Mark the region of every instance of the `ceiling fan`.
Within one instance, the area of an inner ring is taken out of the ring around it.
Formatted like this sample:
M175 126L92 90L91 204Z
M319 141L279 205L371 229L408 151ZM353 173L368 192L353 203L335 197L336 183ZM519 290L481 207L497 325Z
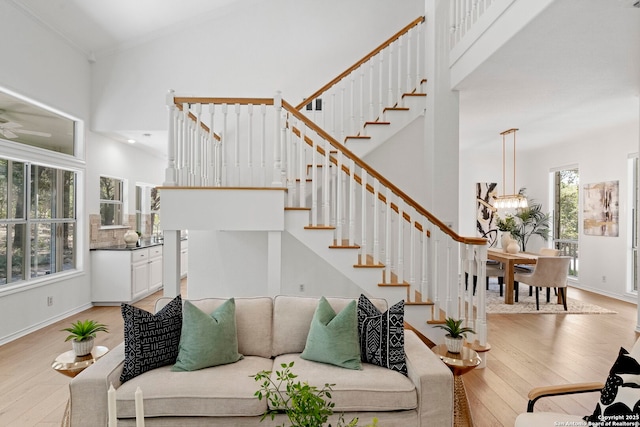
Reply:
M44 137L51 137L50 133L22 129L23 125L14 121L9 120L3 117L4 110L0 110L0 134L9 139L13 139L18 138L20 134L30 135Z

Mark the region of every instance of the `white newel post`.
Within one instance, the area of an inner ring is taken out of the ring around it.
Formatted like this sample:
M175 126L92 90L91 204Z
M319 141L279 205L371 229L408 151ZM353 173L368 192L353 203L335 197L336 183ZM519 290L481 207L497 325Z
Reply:
M275 121L275 134L273 151L274 149L274 161L272 182L272 186L277 187L282 187L281 176L281 142L282 134L281 130L282 112L282 98L281 91L277 91L274 97Z
M175 153L175 140L174 129L175 111L176 109L174 101L174 90L169 90L166 96L166 102L169 114L168 141L168 149L167 153L168 157L167 167L165 171L165 180L163 185L168 186L176 186Z

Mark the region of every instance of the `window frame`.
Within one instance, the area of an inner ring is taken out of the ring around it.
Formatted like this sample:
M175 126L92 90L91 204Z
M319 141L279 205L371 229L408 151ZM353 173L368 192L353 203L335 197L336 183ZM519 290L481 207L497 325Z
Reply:
M127 226L125 219L126 199L125 194L127 184L126 179L105 175L99 175L99 201L100 223L100 229L118 228L122 228ZM115 199L103 199L102 196L103 193L102 188L103 179L106 179L114 181L118 183L120 188L117 195L114 195ZM104 224L103 206L113 206L118 209L114 209L114 217L117 212L117 216L112 224Z

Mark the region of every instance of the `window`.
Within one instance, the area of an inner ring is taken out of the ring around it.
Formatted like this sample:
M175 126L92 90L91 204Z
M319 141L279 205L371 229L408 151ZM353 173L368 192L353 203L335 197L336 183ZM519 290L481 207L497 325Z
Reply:
M141 231L144 236L150 236L154 238L160 237L161 233L160 226L160 197L159 192L156 187L148 184L136 184L136 230Z
M554 247L561 250L561 255L570 256L573 258L570 266L569 276L578 276L578 248L579 226L579 172L576 167L575 169L565 169L554 172L554 210L553 237Z
M76 173L72 171L0 158L0 286L76 268Z
M118 226L123 225L123 180L114 178L100 176L100 204L101 226Z

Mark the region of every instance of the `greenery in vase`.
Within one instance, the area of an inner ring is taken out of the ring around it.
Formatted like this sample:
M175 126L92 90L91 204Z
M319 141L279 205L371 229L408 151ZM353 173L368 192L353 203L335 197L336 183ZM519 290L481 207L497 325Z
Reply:
M108 329L106 325L97 322L93 320L87 320L83 321L79 320L77 322L73 323L71 327L65 328L61 330L70 333L64 341L68 341L72 339L78 342L85 341L91 338L95 338L98 332L107 332L108 334Z
M519 209L515 215L518 220L515 230L511 232L512 236L519 242L522 252L526 251L526 246L531 236L538 235L545 241L549 240L550 228L550 218L548 213L542 212L542 205L539 203L532 203L529 207Z
M445 324L438 325L434 325L434 327L443 329L448 332L448 335L452 338L464 337L465 339L467 333L475 333L474 329L467 327L462 327L463 319L454 319L450 317L445 319Z
M291 370L294 365L294 361L288 364L280 364L282 370L276 372L275 382L271 377L271 371L262 371L252 376L257 382L261 382L260 389L254 393L259 400L266 399L272 408L263 414L261 422L269 415L273 421L276 414L285 413L290 421L292 427L322 427L327 421L329 416L333 414L334 403L330 401L332 388L336 384L326 384L320 389L305 382L295 381L297 377ZM357 427L358 418L354 418L346 424L341 414L336 427ZM377 419L373 418L373 423L366 427L377 427ZM286 427L283 423L281 427Z

